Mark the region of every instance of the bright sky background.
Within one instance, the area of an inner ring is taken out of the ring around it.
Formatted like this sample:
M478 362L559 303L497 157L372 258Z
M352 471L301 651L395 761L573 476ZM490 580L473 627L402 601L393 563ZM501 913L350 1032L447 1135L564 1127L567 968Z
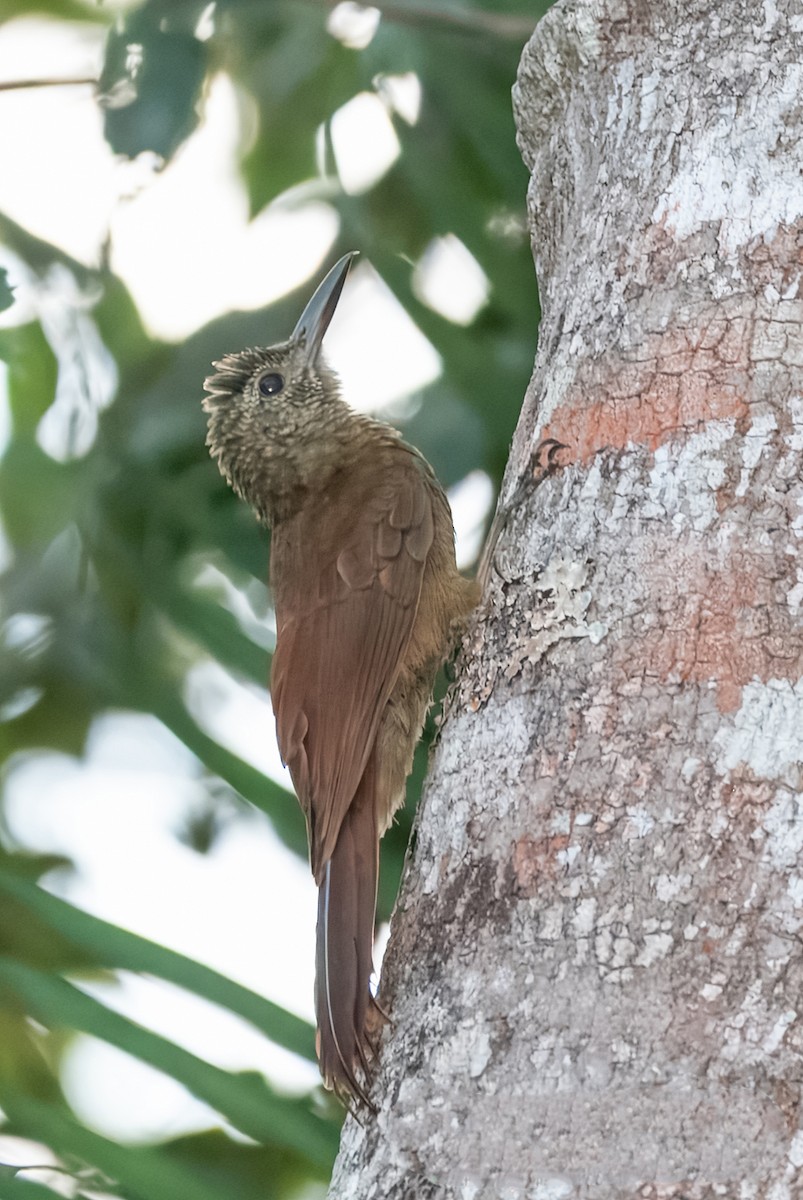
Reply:
M306 866L283 849L260 813L228 824L208 855L198 855L174 836L202 799L197 765L186 749L153 718L119 713L94 724L83 762L56 755L34 756L11 769L6 792L7 825L17 845L71 855L78 872L47 881L53 890L95 913L197 958L311 1020L316 894ZM219 75L211 89L202 126L160 175L149 162L120 163L103 140L99 113L89 86L0 92L0 211L90 265L110 232L113 267L127 283L150 330L167 339L180 340L224 310L257 308L309 279L311 292L329 262L337 228L337 212L320 196L278 202L248 225L246 196L236 173L237 107L231 82ZM352 405L380 411L438 376L440 358L364 261L353 271L325 346ZM132 1140L166 1136L220 1122L179 1085L100 1042L80 1035L68 1055L64 1082L70 1100L85 1119L109 1136ZM261 1069L277 1085L304 1090L318 1079L317 1069L278 1049L244 1023L165 984L123 973L118 987L92 987L106 1002L221 1067ZM243 684L209 661L195 668L188 683L188 703L216 737L269 774L283 778L267 693ZM414 122L420 99L418 80L409 76L389 81L382 101L366 93L343 106L332 125L339 172L348 191L360 192L381 176L399 152L387 106ZM94 31L23 18L0 27L0 80L97 75L103 42ZM468 323L487 299L487 279L458 239L445 237L429 247L414 273L418 295L457 323ZM56 278L47 289L31 286L17 262L0 249L18 300L0 322L13 325L35 312L54 330L70 284ZM477 472L451 493L461 561L473 558L491 497L490 481ZM349 23L348 5L340 5L329 20L344 39L371 36ZM59 424L45 419L39 441L58 455ZM201 264L193 251L202 230L207 251ZM7 427L0 390L0 451Z

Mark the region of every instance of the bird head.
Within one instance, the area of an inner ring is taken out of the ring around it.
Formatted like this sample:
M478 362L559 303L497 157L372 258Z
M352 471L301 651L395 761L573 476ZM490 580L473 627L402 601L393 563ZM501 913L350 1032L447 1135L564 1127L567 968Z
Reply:
M255 508L258 516L270 525L300 507L307 489L326 476L328 460L337 456L341 427L349 410L340 396L338 379L322 359L321 347L356 252L351 252L340 259L321 282L299 319L289 340L271 347L246 349L226 356L213 364L215 371L205 381L204 409L209 414L207 444L223 475L238 494Z

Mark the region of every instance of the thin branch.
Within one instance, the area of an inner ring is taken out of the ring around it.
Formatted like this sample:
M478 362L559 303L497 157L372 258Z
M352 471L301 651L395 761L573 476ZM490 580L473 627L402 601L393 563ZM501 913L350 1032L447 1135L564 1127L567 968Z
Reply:
M504 40L520 41L529 39L533 32L537 17L524 17L514 14L494 13L483 10L449 9L441 11L419 4L396 3L391 0L374 0L364 6L378 9L384 18L395 23L450 29L468 33L489 35ZM334 8L340 0L299 0L303 3Z
M401 24L432 27L495 37L504 40L524 41L533 33L534 21L532 17L522 17L514 14L494 13L483 10L453 9L438 11L423 5L396 3L391 0L375 0L371 7L377 8L385 19ZM93 77L33 79L0 82L0 92L62 86L98 86L99 80ZM340 0L300 0L301 3L333 9Z
M44 79L36 79L0 82L0 91L6 91L59 86L98 85L98 80L92 76L84 78Z

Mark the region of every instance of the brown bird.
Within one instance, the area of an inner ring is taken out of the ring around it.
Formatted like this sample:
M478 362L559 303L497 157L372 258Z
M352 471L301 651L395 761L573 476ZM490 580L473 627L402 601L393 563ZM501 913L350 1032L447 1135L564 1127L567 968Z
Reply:
M316 970L317 1051L325 1085L368 1102L357 1075L370 1079L371 1033L381 1021L370 991L379 841L401 803L437 671L476 600L476 585L461 576L456 569L452 517L446 496L425 459L388 425L352 411L342 398L337 378L321 358L321 344L336 307L354 254L347 254L332 268L306 307L288 342L224 356L205 383L204 407L210 418L207 444L225 479L272 530L270 575L278 629L271 682L279 746L306 818L312 871L319 889Z

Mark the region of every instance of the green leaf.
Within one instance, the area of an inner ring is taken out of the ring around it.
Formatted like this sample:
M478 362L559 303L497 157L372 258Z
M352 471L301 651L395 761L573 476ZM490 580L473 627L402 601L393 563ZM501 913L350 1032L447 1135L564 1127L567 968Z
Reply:
M34 547L41 553L69 530L69 523L87 489L88 477L86 462L57 463L42 451L35 442L18 438L12 441L0 463L0 502L7 534L17 547ZM78 563L73 561L73 577Z
M89 914L58 898L6 867L0 867L0 893L15 900L26 908L32 918L82 950L72 964L73 968L88 960L109 968L144 972L175 984L240 1016L279 1045L314 1062L314 1032L308 1023L201 963Z
M32 437L41 418L54 400L58 369L56 358L38 322L0 330L0 358L8 365L8 392L15 432Z
M82 3L78 0L2 0L0 7L0 23L19 17L30 17L36 14L55 17L65 21L82 21L108 24L109 12L96 3Z
M0 1003L0 1091L3 1086L13 1086L42 1101L60 1103L62 1099L59 1085L42 1053L41 1037L38 1031L33 1029L27 1015Z
M117 153L132 158L145 151L151 151L167 161L198 125L202 86L207 70L207 45L196 38L192 30L191 15L200 16L203 4L189 5L180 10L180 27L176 28L162 5L150 2L130 14L121 31L113 30L107 42L106 57L100 83L101 92L106 98L104 109L104 131L110 146Z
M252 146L243 159L242 169L249 193L252 213L300 181L316 176L315 141L317 128L330 118L333 112L369 83L358 55L327 35L323 11L312 8L305 11L301 6L286 10L284 20L270 12L270 6L264 6L265 21L259 37L254 37L253 16L246 10L240 15L240 75L258 103L258 130Z
M221 664L265 688L269 678L271 657L267 650L254 644L242 631L235 617L219 604L184 589L164 590L158 594L159 604L175 624L193 639Z
M136 390L140 391L160 377L171 361L172 348L148 336L129 291L119 278L106 271L98 281L102 289L100 298L93 309L93 315L104 343L114 357L121 380L120 392L132 389L132 381L136 380Z
M59 248L31 233L5 214L0 211L0 242L7 246L17 255L38 275L44 275L53 263L58 263L67 268L70 273L82 286L95 279L95 273ZM62 0L55 0L55 4L60 4ZM25 7L30 9L26 2Z
M32 682L35 687L40 682L46 684L43 696L31 707L19 716L0 725L0 761L4 761L19 751L40 750L44 747L70 754L78 754L83 750L90 724L97 711L97 701L79 681L47 676L42 679L36 675Z
M236 1143L219 1130L209 1130L179 1138L163 1147L163 1151L174 1161L185 1163L215 1183L221 1197L231 1197L237 1200L301 1200L302 1195L311 1199L319 1194L319 1188L310 1189L310 1166L294 1154L273 1146L245 1145ZM318 1177L324 1179L328 1177L328 1172L322 1172Z
M307 845L305 825L297 801L290 793L250 764L218 743L200 728L176 695L153 692L148 707L212 772L221 777L243 797L269 816L278 835L299 857L307 858Z
M119 1181L130 1200L216 1200L221 1200L218 1191L199 1178L196 1172L174 1163L157 1150L126 1147L115 1143L85 1128L62 1108L35 1100L0 1080L0 1104L10 1120L11 1128L5 1131L46 1143L57 1153L67 1158L76 1157L98 1168L111 1178ZM24 1200L23 1196L16 1197L12 1200Z
M52 1029L71 1028L93 1035L136 1057L184 1084L190 1092L225 1116L236 1128L259 1142L287 1147L300 1153L319 1169L331 1165L337 1149L337 1130L314 1113L305 1101L277 1096L257 1073L232 1074L212 1065L177 1045L113 1011L64 980L6 958L0 958L0 997L15 998L30 1016ZM4 1099L0 1087L0 1105Z
M0 312L1 312L11 307L14 301L13 289L8 282L8 274L6 268L0 268Z
M48 1187L24 1177L16 1177L16 1173L20 1168L0 1166L0 1200L59 1200L61 1194L53 1191Z

